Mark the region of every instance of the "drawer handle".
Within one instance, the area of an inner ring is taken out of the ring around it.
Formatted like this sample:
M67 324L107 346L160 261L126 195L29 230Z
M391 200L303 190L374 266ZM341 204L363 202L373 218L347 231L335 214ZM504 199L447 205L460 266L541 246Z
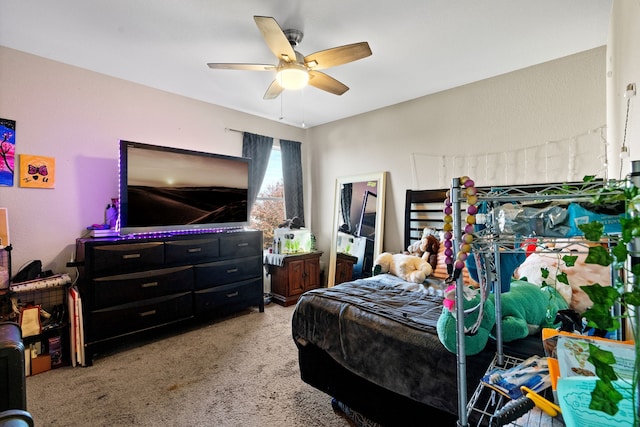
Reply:
M250 244L247 242L242 242L244 243L240 243L236 246L241 247L247 246Z
M228 298L232 298L238 296L240 292L236 291L232 293L228 293L227 296Z
M121 257L126 260L129 259L136 259L141 257L141 254L138 253L134 254L126 254Z
M229 269L228 268L227 273L234 273L238 272L238 268L231 268L233 269Z
M158 286L158 282L157 281L155 282L151 282L145 283L141 285L142 288L146 288Z
M155 310L151 310L144 312L139 313L140 318L141 317L144 317L154 315L156 314L156 310L154 309Z
M202 248L198 248L200 247L196 248L190 248L186 251L189 253L194 253L201 252L202 250Z

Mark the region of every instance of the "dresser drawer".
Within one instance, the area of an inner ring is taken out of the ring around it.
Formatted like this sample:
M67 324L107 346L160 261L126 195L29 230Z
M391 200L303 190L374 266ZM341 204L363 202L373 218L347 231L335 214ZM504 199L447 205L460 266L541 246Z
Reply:
M183 293L140 301L135 303L125 304L105 309L96 310L91 313L91 337L93 341L97 341L157 326L188 318L193 315L193 299L191 291Z
M219 257L219 239L215 238L208 238L206 239L165 241L165 259L167 264L184 264L201 262Z
M214 314L230 307L235 307L241 305L258 305L263 297L263 283L262 278L257 278L227 285L201 290L194 292L194 307L195 315Z
M146 243L121 244L93 246L92 250L93 268L93 274L97 275L105 273L114 273L134 271L152 268L156 268L164 264L164 244L161 242L148 242Z
M194 273L191 265L172 268L109 276L93 279L93 294L94 308L99 309L115 305L187 291L193 290Z
M253 257L208 263L194 266L195 274L195 289L203 289L215 286L262 276L262 258L258 255Z
M262 243L262 232L252 232L250 233L238 233L237 235L231 234L221 239L220 244L220 256L225 258L234 257L262 256L263 252Z

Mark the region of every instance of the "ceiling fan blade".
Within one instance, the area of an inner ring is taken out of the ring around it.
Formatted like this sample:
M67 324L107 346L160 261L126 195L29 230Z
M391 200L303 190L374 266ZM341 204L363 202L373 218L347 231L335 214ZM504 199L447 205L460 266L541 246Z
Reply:
M341 95L350 89L348 87L340 82L324 73L310 69L309 74L309 85L313 86L319 89L332 93L336 95Z
M367 42L360 42L358 43L350 44L321 51L307 55L304 59L305 64L309 67L316 70L329 68L335 66L358 60L373 55Z
M214 69L224 69L239 70L262 71L271 71L276 69L276 65L266 64L259 64L237 63L208 63L209 68Z
M286 62L296 62L296 55L294 50L283 31L275 19L271 17L258 16L254 16L254 19L265 41L269 48L279 60L283 60Z
M273 80L271 84L265 93L263 97L263 99L267 100L268 99L274 99L278 97L284 90L284 88L278 84L277 80Z

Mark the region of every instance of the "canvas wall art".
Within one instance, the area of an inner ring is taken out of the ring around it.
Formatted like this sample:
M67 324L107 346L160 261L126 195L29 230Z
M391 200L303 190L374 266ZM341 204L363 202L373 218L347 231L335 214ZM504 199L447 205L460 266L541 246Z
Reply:
M35 155L21 154L20 157L20 187L29 188L54 188L55 180L55 158Z
M16 122L12 120L0 118L0 186L13 186L13 179L15 168L15 136Z

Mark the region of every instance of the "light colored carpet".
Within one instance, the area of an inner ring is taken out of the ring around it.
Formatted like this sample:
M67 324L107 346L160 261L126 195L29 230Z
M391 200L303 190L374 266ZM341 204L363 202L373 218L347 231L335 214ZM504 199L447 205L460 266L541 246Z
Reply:
M291 318L294 306L284 308L271 302L262 314L255 309L248 310L220 321L210 322L178 334L168 334L97 357L91 367L64 367L26 378L28 408L38 426L223 426L330 426L342 427L351 425L348 420L333 411L330 397L303 382L300 378L296 348L291 335Z

